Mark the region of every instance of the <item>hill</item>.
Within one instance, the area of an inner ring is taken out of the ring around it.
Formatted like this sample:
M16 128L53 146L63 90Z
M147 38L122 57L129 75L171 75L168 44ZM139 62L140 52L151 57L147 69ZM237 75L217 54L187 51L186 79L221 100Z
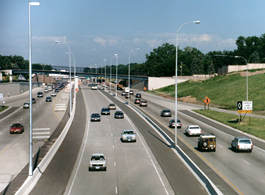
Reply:
M178 98L181 98L190 96L196 98L197 102L202 102L206 95L211 99L211 103L220 108L235 110L236 108L236 102L240 100L246 100L246 77L242 76L238 73L239 74L230 74L222 76L217 76L208 80L196 82L190 81L185 82L178 85ZM248 81L249 84L248 99L253 101L253 106L254 111L260 112L265 110L265 74L258 74L256 75L249 76ZM175 86L174 85L162 88L153 91L156 93L160 93L174 97L175 95Z

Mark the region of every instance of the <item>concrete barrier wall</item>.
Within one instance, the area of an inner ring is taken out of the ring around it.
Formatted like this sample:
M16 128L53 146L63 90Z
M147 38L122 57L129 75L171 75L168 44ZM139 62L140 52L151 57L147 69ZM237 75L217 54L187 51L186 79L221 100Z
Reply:
M24 93L24 92L29 90L29 83L25 82L21 82L23 83L0 83L0 93L1 93L5 96L3 97L8 97L18 95ZM33 83L32 87L34 88L39 86L38 85L37 83Z

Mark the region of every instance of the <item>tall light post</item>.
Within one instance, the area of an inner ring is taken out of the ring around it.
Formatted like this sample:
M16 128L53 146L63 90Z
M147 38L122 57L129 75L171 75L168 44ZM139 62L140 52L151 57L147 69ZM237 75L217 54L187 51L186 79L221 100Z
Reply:
M114 54L116 59L116 97L117 95L117 91L118 81L117 76L118 78L118 54Z
M130 84L131 86L130 81L130 72L131 58L131 54L133 50L131 50L129 54L129 60L128 73L128 87L130 91ZM136 48L136 50L139 50L141 48Z
M97 64L95 64L95 68L96 78L96 85L98 81L97 80Z
M106 91L106 59L104 59L104 63L105 69L104 67L105 72L105 76L104 85L104 91Z
M177 145L177 118L178 120L177 113L178 109L177 104L178 104L177 95L177 84L178 80L177 80L178 60L178 35L180 31L184 25L193 23L194 24L200 24L200 21L198 20L195 21L187 22L180 25L177 30L176 33L176 59L175 76L175 120L174 118L175 122L175 145Z
M58 41L54 41L58 44L62 44L66 46L68 50L67 55L68 53L69 63L69 77L70 91L69 95L70 101L69 99L70 107L70 116L72 112L72 80L71 76L72 78L71 73L71 64L72 58L71 60L72 54L71 48L70 46L66 40L66 37L64 41L65 42Z
M29 176L32 176L33 174L33 164L32 160L33 154L33 150L32 133L32 45L31 20L31 6L39 6L40 4L40 2L30 2L29 0L28 5L28 13L29 11L28 17L28 21L29 27L28 25L29 35L29 72L29 86L30 110L30 122L29 127L30 125L29 142Z
M111 92L111 86L112 72L112 56L111 58L110 71L110 94Z

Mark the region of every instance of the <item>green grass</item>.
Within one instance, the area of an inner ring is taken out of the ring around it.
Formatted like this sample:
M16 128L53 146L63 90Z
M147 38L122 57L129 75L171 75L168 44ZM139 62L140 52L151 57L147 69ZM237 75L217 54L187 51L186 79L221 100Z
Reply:
M235 120L239 118L239 115L231 114L220 112L215 111L211 110L193 110L196 112L208 117L225 124L242 131L253 135L257 137L261 138L265 140L265 119L263 119L251 117L246 116L243 121L242 121L239 123L234 123L228 122Z
M0 106L0 112L1 112L8 108L7 106Z
M182 83L178 84L178 97L182 97L191 96L196 98L201 103L206 95L211 99L211 103L222 108L236 110L236 102L240 100L246 100L246 77L242 77L238 74L230 74L232 75L217 76L208 80L195 82L196 81L189 81ZM253 101L253 107L254 111L265 111L265 74L257 74L249 77L249 86L248 99ZM169 95L175 97L175 86L173 85L167 87L161 88L154 91L156 93L161 93Z

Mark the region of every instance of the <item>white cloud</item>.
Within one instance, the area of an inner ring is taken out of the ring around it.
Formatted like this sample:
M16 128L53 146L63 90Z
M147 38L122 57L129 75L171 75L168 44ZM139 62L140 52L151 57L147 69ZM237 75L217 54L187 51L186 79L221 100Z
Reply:
M101 37L96 37L92 40L95 42L103 46L105 46L107 42L108 41Z
M100 44L100 45L105 47L106 46L113 46L117 44L118 42L118 38L112 37L107 37L109 36L103 37L97 37L99 36L96 37L92 40L96 43Z
M32 39L36 41L51 42L59 41L64 42L66 38L65 36L33 36Z

